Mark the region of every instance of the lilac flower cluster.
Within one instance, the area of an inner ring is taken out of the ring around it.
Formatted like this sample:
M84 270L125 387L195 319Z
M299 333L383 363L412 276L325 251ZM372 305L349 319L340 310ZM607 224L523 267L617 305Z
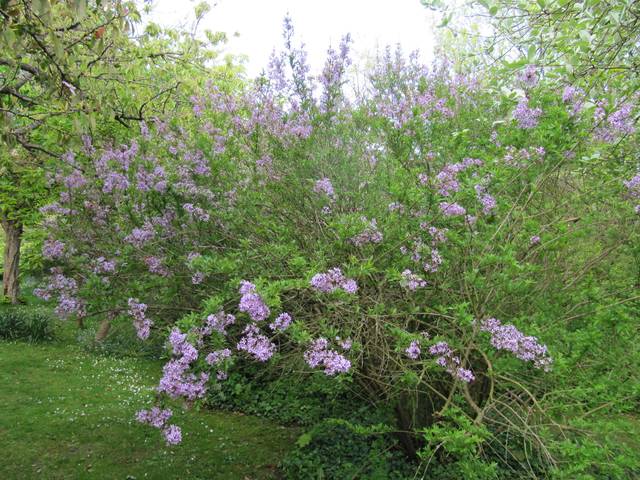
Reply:
M353 294L357 291L358 287L354 279L349 279L345 277L340 268L335 267L324 273L319 273L313 276L310 282L312 288L320 292L326 293L330 293L335 291L341 289L348 293Z
M335 194L333 186L329 178L325 177L320 179L315 182L314 188L314 192L318 193L322 193L331 199L335 199Z
M334 350L328 348L328 339L321 337L312 342L310 348L304 354L304 359L311 368L315 368L323 365L325 374L329 376L333 376L339 373L347 373L351 367L351 362L345 357Z
M457 203L453 202L442 202L438 205L440 209L445 216L461 216L466 214L466 209Z
M582 89L572 86L566 86L563 91L562 97L562 101L569 107L568 112L570 116L574 116L578 114L581 110L584 104L584 92Z
M523 99L517 105L513 112L513 117L517 122L519 127L523 129L529 129L534 128L538 125L539 118L542 114L542 110L539 108L530 108L527 99Z
M274 331L278 330L280 331L284 331L288 328L292 321L292 316L288 313L284 312L279 315L269 326L270 329Z
M136 185L138 190L142 192L147 192L153 190L162 193L166 192L168 185L168 183L165 177L165 172L163 166L157 166L150 172L142 168L137 172L136 177L137 183Z
M459 174L469 168L475 166L480 166L484 163L481 160L472 158L465 158L462 162L447 164L436 176L436 186L440 195L446 196L450 196L451 194L460 190L460 184L458 178Z
M369 221L366 217L361 217L361 221L365 223L366 225L363 231L358 234L350 239L353 244L359 247L369 243L377 244L382 242L383 238L383 234L378 230L377 226L377 222L375 218Z
M528 65L523 72L519 73L517 77L520 82L527 88L532 88L536 86L538 82L537 68L533 65Z
M495 208L497 207L497 203L494 197L487 192L485 187L479 184L474 186L478 200L482 206L482 211L484 215L490 215Z
M149 272L165 277L169 276L170 273L167 267L163 264L163 259L155 256L147 256L144 260L148 268Z
M50 260L62 258L65 254L65 244L58 240L46 239L43 244L42 253L45 258Z
M128 298L128 304L129 308L128 312L133 318L133 324L136 329L138 337L142 340L146 340L150 334L150 329L153 324L151 320L146 317L147 304L139 303L137 299L133 298Z
M139 248L143 247L147 243L155 237L155 230L152 224L147 222L143 226L142 228L134 228L130 234L124 238L124 241L133 245Z
M523 148L519 150L512 146L506 148L507 152L503 158L505 164L514 167L523 168L528 166L531 161L541 161L546 153L544 147L532 147L528 149Z
M195 272L192 276L191 281L193 285L198 285L202 283L204 281L205 275L203 272Z
M461 362L459 357L455 355L452 350L446 342L442 341L430 346L429 353L434 356L437 356L436 363L440 366L446 369L447 372L454 377L468 384L476 378L470 370L460 366Z
M239 311L246 313L250 316L253 321L262 321L269 317L270 313L270 310L261 297L256 291L256 286L250 282L242 280L239 291L242 294L239 305Z
M405 352L408 358L415 360L420 356L421 351L419 342L414 340L410 342L409 346L406 348Z
M231 350L227 349L221 349L223 350L218 350L210 353L206 356L205 360L208 364L212 366L216 365L220 363L231 356Z
M504 325L498 320L494 318L490 318L483 321L480 326L480 330L491 334L491 343L496 349L509 351L521 360L533 362L535 367L549 371L552 361L548 354L546 346L539 343L536 337L532 336L526 336L513 325L509 324Z
M635 201L640 203L640 174L637 174L629 180L623 181L623 183L627 190L627 196L631 199ZM635 208L635 213L640 213L640 204L637 204Z
M261 334L259 329L253 324L251 324L246 326L243 332L244 336L241 338L236 347L240 351L245 351L253 356L258 361L264 362L271 358L275 352L276 347L267 337Z
M216 314L212 314L207 317L205 325L203 328L203 335L211 335L212 332L215 331L223 335L227 335L226 327L235 323L235 316L231 314L225 314L224 311L221 311Z
M185 203L182 207L191 217L197 220L205 222L209 221L210 217L209 213L208 213L201 208L197 206L195 206L191 203Z
M115 260L108 260L104 257L100 256L95 260L95 264L93 270L94 273L99 274L114 273L116 266Z
M51 269L51 275L48 280L48 284L43 288L38 288L34 289L34 295L48 302L55 294L57 296L58 304L54 310L57 316L63 319L69 318L73 314L82 318L85 314L85 306L83 301L77 298L78 284L73 278L66 277L59 266Z
M634 119L632 115L633 106L629 103L624 103L615 111L608 116L605 124L602 120L595 132L595 137L604 142L611 143L622 136L631 134L635 132ZM596 112L595 116L597 121L602 119L603 113ZM599 107L604 113L604 108L600 106Z
M405 269L402 273L401 285L405 288L411 291L426 287L427 283L424 279L418 275L413 273L409 269Z
M198 352L196 348L186 340L187 335L182 333L175 327L168 338L171 345L174 356L163 368L163 375L157 388L157 392L165 393L170 397L174 399L183 397L189 400L194 400L203 396L206 392L206 384L210 378L207 372L201 372L198 376L188 372L192 363L198 358Z
M161 409L155 406L149 410L141 410L137 413L136 418L140 423L147 424L155 428L161 429L166 441L168 445L175 445L180 443L182 439L181 431L180 427L173 425L165 425L173 413L170 409Z

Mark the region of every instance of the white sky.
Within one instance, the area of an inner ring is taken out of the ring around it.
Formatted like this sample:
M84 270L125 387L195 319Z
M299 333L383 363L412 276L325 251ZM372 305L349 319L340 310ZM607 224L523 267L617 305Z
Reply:
M230 40L223 51L230 53L247 55L246 71L251 76L256 76L267 64L269 56L274 47L280 49L282 42L282 22L287 12L291 15L295 30L296 43L303 42L306 46L312 71L319 72L323 64L327 48L330 44L336 46L344 34L350 33L354 41L352 45L352 58L356 64L368 55L373 56L387 45L401 44L405 53L419 49L423 62L428 63L432 60L434 42L432 14L416 0L217 0L209 2L213 8L199 26L199 31L206 29L226 32ZM191 27L194 19L193 10L197 2L190 0L155 0L151 17L154 22L164 25Z

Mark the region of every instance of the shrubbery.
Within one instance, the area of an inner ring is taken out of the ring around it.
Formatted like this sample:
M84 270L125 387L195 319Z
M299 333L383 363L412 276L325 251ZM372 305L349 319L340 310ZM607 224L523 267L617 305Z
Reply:
M318 86L310 76L303 52L293 45L291 25L285 24L286 53L272 58L268 74L242 92L225 91L213 84L192 97L193 115L158 120L152 125L142 124L140 136L128 145L99 148L87 137L82 151L68 153L52 180L60 190L60 200L44 208L51 237L44 242L44 257L61 262L38 295L56 301L59 316L132 322L140 339L166 338L170 358L159 384L159 405L138 419L162 430L168 443L180 442L179 427L167 424L171 401L201 402L209 390L214 402L240 403L259 383L253 372L267 360L275 376L320 385L329 381L365 405L384 405L393 416L380 440L353 434L352 424L343 419L317 425L285 466L290 475L317 475L320 463L326 478L346 478L365 467L367 478L394 478L396 444L419 469L479 478L533 476L602 474L621 478L638 468L637 463L617 463L619 446L607 452L607 467L588 459L567 466L567 444L577 447L586 439L571 425L580 388L572 379L603 375L592 366L586 347L615 327L598 312L635 300L629 295L638 273L637 226L632 199L638 197L634 176L632 107L616 99L593 98L542 78L544 72L532 67L513 83L513 90L502 95L485 75L459 74L444 60L429 68L389 50L371 73L367 89L353 99L344 94L349 42L347 37L329 56ZM620 399L637 395L625 385L612 397L589 390L593 408L620 408ZM632 344L636 330L630 317L619 319L616 352ZM254 408L268 413L278 402L276 396ZM276 418L296 420L296 413L269 413ZM354 456L333 464L328 460L341 453Z
M41 308L13 306L5 306L0 304L0 338L10 340L25 340L31 342L38 342L50 340L54 337L53 317L49 309Z

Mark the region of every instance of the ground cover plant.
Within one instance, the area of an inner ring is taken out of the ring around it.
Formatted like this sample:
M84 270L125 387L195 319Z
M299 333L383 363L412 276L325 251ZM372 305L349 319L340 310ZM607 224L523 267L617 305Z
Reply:
M349 88L350 36L329 50L322 74L313 76L289 18L284 20L284 45L255 82L225 82L216 77L191 87L187 109L178 97L175 109L140 120L126 142L84 134L81 145L49 164L47 183L55 199L41 207L45 277L34 293L63 319L74 319L105 352L120 355L137 347L112 348L108 341L127 331L146 354L164 361L152 397L129 418L153 436L158 449L181 449L192 428L176 411L211 407L248 411L307 428L280 466L286 478L567 478L633 478L640 474L638 447L638 306L640 181L637 134L638 94L626 84L572 77L550 65L536 64L534 54L510 65L512 76L488 65L454 64L445 55L426 66L400 48L383 51L355 93Z

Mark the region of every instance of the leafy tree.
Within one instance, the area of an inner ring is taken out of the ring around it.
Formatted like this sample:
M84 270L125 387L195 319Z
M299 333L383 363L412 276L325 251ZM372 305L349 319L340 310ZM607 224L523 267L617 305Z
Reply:
M3 2L0 11L2 22L0 69L0 132L8 147L2 157L3 181L0 185L0 215L6 236L3 292L15 304L19 294L18 269L21 237L25 224L38 219L33 209L56 192L45 188L44 169L55 166L68 145L83 134L91 134L94 139L126 137L131 126L177 106L175 94L180 88L192 86L204 78L208 63L217 55L212 46L225 38L208 33L204 42L190 35L149 25L141 35L134 29L141 18L134 2L112 1L78 2L13 0ZM199 6L199 16L204 15L208 9Z

